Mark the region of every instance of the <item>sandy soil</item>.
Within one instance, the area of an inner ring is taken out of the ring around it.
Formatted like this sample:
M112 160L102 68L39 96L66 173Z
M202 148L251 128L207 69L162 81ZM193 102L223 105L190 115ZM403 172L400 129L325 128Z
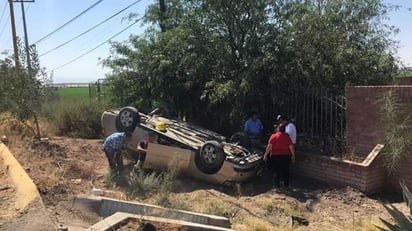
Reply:
M400 196L384 194L368 197L353 188L333 188L321 183L305 179L292 179L291 189L275 190L271 187L270 180L265 176L256 179L243 185L240 194L234 188L212 185L181 175L176 182L174 189L170 196L170 200L175 208L226 216L230 218L234 229L243 231L247 227L251 227L250 223L256 222L256 231L262 222L274 227L289 226L293 225L295 230L375 230L373 224L369 229L360 228L364 222L369 223L378 221L380 217L390 219L380 201L391 201L402 211L408 211ZM21 163L37 185L44 203L49 213L56 224L69 224L85 228L96 222L97 218L74 210L70 206L72 199L77 195L90 194L93 187L111 191L105 196L110 196L120 199L126 198L122 192L115 189L109 189L105 187L104 178L107 168L107 161L101 149L101 140L72 139L61 137L52 137L46 142L33 142L14 139L9 148ZM153 203L155 198L149 197L144 199L135 199L142 202ZM6 207L11 203L3 200L0 205ZM0 193L0 200L4 197L2 193L10 191L3 189ZM2 174L0 184L5 182ZM249 222L249 226L244 225Z

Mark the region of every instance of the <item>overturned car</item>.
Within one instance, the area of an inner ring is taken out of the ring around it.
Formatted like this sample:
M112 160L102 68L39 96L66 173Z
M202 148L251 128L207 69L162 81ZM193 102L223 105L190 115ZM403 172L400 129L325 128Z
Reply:
M128 131L133 133L132 137L131 146L136 147L139 141L143 139L150 133L156 134L156 142L148 143L146 157L142 168L155 169L168 169L171 165L176 164L182 172L199 179L218 184L227 184L235 182L242 182L255 176L262 170L262 152L258 150L250 150L236 143L227 142L225 137L212 131L196 126L187 123L179 120L171 119L158 112L162 110L156 109L149 113L145 113L139 112L135 107L125 107L116 111L104 111L101 118L101 123L104 135L107 136L115 132L123 132Z

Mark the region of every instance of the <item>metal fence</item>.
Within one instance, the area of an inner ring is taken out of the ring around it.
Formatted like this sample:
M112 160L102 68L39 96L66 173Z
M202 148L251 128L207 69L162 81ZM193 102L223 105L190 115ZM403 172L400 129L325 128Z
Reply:
M283 91L284 101L273 100L274 106L274 110L288 115L295 124L298 130L299 141L299 145L306 148L314 148L318 151L324 151L334 155L340 155L344 151L345 121L345 95L329 90L317 88L296 88L288 91Z
M316 149L312 151L324 151L324 154L340 155L343 153L345 144L345 97L343 93L331 90L314 87L309 87L293 84L278 85L275 89L270 89L273 101L268 103L262 114L266 122L273 120L274 115L279 113L286 114L296 125L298 132L298 145L303 148ZM110 102L118 106L122 105L123 99L114 97L104 79L100 79L94 83L89 84L89 94L91 100L97 100L100 102Z
M110 102L111 101L113 97L111 93L110 94L110 89L108 85L106 84L104 79L98 79L98 81L91 83L88 84L89 89L89 93L90 101L106 102Z

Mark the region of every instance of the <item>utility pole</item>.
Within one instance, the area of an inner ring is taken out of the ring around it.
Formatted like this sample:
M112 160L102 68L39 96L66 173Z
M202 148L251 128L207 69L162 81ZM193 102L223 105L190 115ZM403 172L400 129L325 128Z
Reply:
M27 30L26 20L25 16L24 1L21 1L22 18L23 20L24 33L25 43L26 57L27 67L30 74L31 72L31 66L30 57L29 46ZM34 3L34 0L33 1Z
M29 72L31 69L29 55L29 48L27 32L27 31L24 8L24 2L34 2L34 0L7 0L9 1L10 11L10 15L12 31L12 35L14 51L14 55L16 72L16 77L19 77L19 73L20 67L18 50L17 39L16 29L14 11L13 3L16 2L21 2L22 12L23 21L24 27L25 41L27 60Z
M160 12L159 23L161 30L161 32L165 32L166 30L166 28L164 24L166 11L166 7L165 0L159 0L159 6Z
M16 78L20 77L19 76L19 62L18 53L17 38L15 24L14 12L13 5L13 1L11 0L9 0L10 11L10 15L12 31L12 35L14 51L15 66L16 74Z

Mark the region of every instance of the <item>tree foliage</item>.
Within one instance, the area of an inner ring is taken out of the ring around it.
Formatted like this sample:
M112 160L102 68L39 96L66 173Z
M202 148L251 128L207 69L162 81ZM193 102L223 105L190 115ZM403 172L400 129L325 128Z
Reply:
M390 80L398 67L393 54L397 44L388 37L394 29L382 23L388 9L380 0L356 1L348 0L338 1L316 0L208 0L168 0L166 4L166 14L159 14L159 6L155 3L149 7L145 16L145 22L151 25L144 36L133 36L125 43L113 42L111 55L102 62L113 71L106 77L112 85L115 94L123 99L123 104L135 104L139 106L152 106L160 102L172 103L176 110L191 120L221 131L232 129L240 124L250 110L259 110L268 121L273 112L273 101L285 100L291 89L297 89L313 86L326 88L342 92L346 85L382 84ZM161 32L159 25L160 16L165 31Z
M20 40L18 40L18 47L19 65L17 69L10 55L0 61L0 72L2 77L0 81L0 99L2 103L1 111L8 111L14 114L16 118L30 128L35 138L39 139L41 136L38 121L38 114L42 104L50 94L50 89L48 85L51 81L47 76L44 69L40 65L35 46L31 46L29 49L29 56L30 60L27 60L26 50L24 49ZM33 118L34 123L26 123Z

